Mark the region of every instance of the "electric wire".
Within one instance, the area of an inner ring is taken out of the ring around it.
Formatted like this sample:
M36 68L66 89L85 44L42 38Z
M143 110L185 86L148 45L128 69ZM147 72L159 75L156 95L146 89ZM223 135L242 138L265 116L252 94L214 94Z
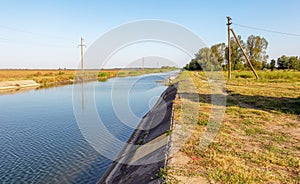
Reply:
M300 34L297 34L284 32L272 30L261 28L253 27L245 25L235 23L231 23L234 25L239 27L250 28L248 29L258 30L266 32L278 34L290 36L295 36L300 37Z

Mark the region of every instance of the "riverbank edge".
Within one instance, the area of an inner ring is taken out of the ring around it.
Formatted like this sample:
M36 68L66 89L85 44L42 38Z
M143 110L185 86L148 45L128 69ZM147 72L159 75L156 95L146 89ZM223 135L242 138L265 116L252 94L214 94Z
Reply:
M161 95L159 99L152 109L145 115L135 130L131 135L127 142L129 145L125 145L119 154L116 160L127 158L124 159L129 159L133 158L136 152L134 151L129 155L125 155L128 150L132 150L131 145L143 145L148 143L159 137L164 136L170 136L166 133L170 130L172 124L173 118L173 101L176 96L178 87L178 83L175 83L167 88ZM169 141L165 145L156 150L151 153L153 157L159 157L163 150L164 155L165 153L165 159L153 164L141 165L130 165L115 161L112 164L106 171L103 175L98 182L99 184L122 183L140 184L145 183L161 183L162 181L159 175L160 170L165 167L166 161L164 160L166 159L169 147ZM153 120L161 115L161 109L164 104L168 104L167 105L163 120L155 127L151 129L143 131L141 127L145 127L145 125L152 127L150 123L157 123ZM142 160L147 158L141 158Z
M17 90L23 88L36 88L41 86L41 85L33 80L18 80L14 81L8 81L0 82L0 90Z
M80 83L84 82L88 82L97 81L104 82L112 78L123 77L131 77L150 74L161 73L175 71L174 69L156 69L151 68L147 69L135 69L117 70L113 69L101 70L86 70L85 73L81 73L81 71L77 70L31 70L36 74L31 74L39 77L34 77L26 79L25 78L15 79L10 78L7 80L0 81L0 93L3 94L9 93L23 89L35 89L55 87L60 86ZM48 77L50 76L42 76L39 71L50 72L55 77L50 80ZM64 76L64 71L73 71L72 77ZM62 74L57 74L56 78L52 72L62 72ZM1 71L5 71L9 72L14 70L0 70ZM15 71L22 72L23 70L17 70ZM30 70L25 70L23 71L32 71ZM106 74L103 76L99 74ZM30 84L21 84L24 83L29 83Z

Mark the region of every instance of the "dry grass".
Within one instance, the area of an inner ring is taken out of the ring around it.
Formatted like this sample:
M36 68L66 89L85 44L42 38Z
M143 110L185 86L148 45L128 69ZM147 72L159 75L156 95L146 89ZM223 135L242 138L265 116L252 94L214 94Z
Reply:
M227 99L227 106L222 125L217 136L211 144L204 150L199 149L199 142L206 128L210 111L212 107L210 100L211 91L203 73L195 72L186 72L183 76L189 73L194 82L198 92L200 101L199 119L189 140L181 147L180 151L188 160L186 164L176 164L176 160L181 158L175 155L175 162L170 165L169 175L176 178L197 177L203 179L203 176L210 183L300 183L300 121L299 117L300 105L300 93L299 78L271 80L270 79L256 80L252 78L235 78L227 83L226 89L228 94ZM175 122L179 124L184 123L184 118ZM180 111L179 107L175 112L175 119ZM240 75L237 73L233 73L233 76ZM177 98L177 105L181 103Z
M57 85L67 83L71 83L74 77L74 74L75 70L0 70L0 81L6 81L27 80L33 80L41 84L45 87L53 85Z
M62 75L67 76L65 75L71 76L74 74L74 70L0 70L0 81L5 81L20 80L33 79L39 77L52 77Z
M29 80L28 79L36 81L38 83L42 84L43 87L54 86L64 84L68 84L72 83L77 79L81 78L81 73L74 70L0 70L0 82L3 81ZM85 70L84 75L85 79L90 80L96 80L105 81L110 78L117 77L135 76L140 75L152 73L165 72L169 71L174 70L174 68L160 69L152 69L129 69L119 70L115 69L95 70ZM75 79L75 75L77 78Z

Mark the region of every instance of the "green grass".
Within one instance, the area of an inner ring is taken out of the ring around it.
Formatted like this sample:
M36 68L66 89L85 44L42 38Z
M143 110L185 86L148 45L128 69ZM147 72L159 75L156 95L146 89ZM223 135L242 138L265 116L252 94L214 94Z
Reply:
M162 69L156 68L148 68L144 69L126 69L122 70L104 71L100 71L98 74L98 80L101 81L105 81L110 78L117 77L121 77L136 76L148 74L155 73L168 72L174 70L178 70L175 68L166 68Z
M297 81L299 82L300 75L300 71L296 71L280 70L277 70L273 71L257 71L258 77L259 75L260 80L265 81L272 81L277 82L288 81L290 82ZM232 78L255 79L255 75L251 72L253 71L232 71ZM226 73L225 71L224 73Z

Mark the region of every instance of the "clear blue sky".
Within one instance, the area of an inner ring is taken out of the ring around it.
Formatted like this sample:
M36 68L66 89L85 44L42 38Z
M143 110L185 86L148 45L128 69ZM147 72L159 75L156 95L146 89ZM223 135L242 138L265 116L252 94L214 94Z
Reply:
M246 1L226 0L204 1L196 0L192 1L178 0L147 0L92 1L74 0L70 1L54 0L43 1L37 0L18 1L14 0L1 0L0 5L1 9L0 14L0 68L56 68L60 67L73 68L77 67L79 60L79 50L78 46L81 35L85 38L87 46L91 44L102 34L119 25L137 20L150 19L156 19L174 22L179 24L191 30L195 33L209 46L218 42L226 42L227 39L226 16L231 16L234 23L255 27L291 33L300 34L300 18L299 14L300 0L271 0L267 1L256 0ZM244 41L250 34L260 35L266 38L269 43L268 52L270 59L279 57L283 54L300 56L300 37L292 36L287 36L233 26L237 34L241 35Z

